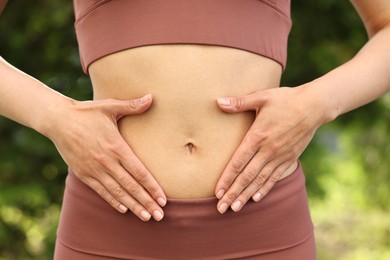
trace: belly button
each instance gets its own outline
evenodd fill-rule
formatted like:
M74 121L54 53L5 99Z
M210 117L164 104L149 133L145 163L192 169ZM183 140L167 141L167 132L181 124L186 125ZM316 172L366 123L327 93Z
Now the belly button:
M189 142L185 145L186 149L190 152L188 153L193 153L194 152L196 148L194 144L190 142Z

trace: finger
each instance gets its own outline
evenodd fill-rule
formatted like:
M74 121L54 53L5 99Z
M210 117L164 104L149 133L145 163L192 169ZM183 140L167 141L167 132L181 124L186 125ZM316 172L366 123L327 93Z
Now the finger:
M217 98L217 102L220 108L224 111L230 113L241 112L245 111L252 110L258 111L265 103L267 100L265 94L267 92L262 92L258 91L251 94L242 96Z
M143 187L123 168L121 167L112 172L112 174L114 179L108 178L102 178L106 180L105 187L112 187L109 189L116 198L127 206L132 204L134 199L144 207L148 212L152 214L154 219L158 221L162 219L164 215L163 211L155 201Z
M111 194L100 182L95 179L91 178L90 178L84 182L98 194L110 205L115 209L121 213L126 213L128 209L126 206L121 203L116 199Z
M140 114L146 111L150 106L152 102L152 98L151 94L149 94L137 99L127 100L118 100L112 99L102 101L109 102L106 105L107 112L108 112L113 115L116 120L118 120L122 117L127 115L131 115Z
M235 180L229 189L226 193L220 200L217 206L219 211L223 214L225 209L231 206L234 211L238 211L245 204L246 200L240 200L242 191L246 189L250 185L254 182L253 181L264 183L269 176L270 175L266 176L262 175L259 179L259 173L264 166L265 165L265 161L261 153L262 152L258 152L251 160L240 174ZM255 191L260 188L260 184ZM250 196L254 195L252 193Z
M252 197L255 202L257 202L264 198L269 192L275 184L279 181L282 176L287 170L291 164L290 162L286 162L277 167L266 181L261 187ZM246 195L246 198L251 192L253 191L249 191Z
M221 176L216 185L215 192L217 198L220 199L230 187L233 182L246 166L248 163L258 151L258 142L253 141L253 133L252 126L247 133L243 139L241 143L234 153L232 157L225 168Z
M135 214L145 221L149 220L151 216L150 212L152 212L154 218L158 221L162 219L163 215L162 210L158 206L140 185L135 181L128 175L131 180L127 183L125 182L124 186L120 185L117 181L109 176L107 175L100 181L115 198L120 201L126 206Z
M261 170L257 176L254 179L251 184L246 187L232 204L232 211L233 209L236 213L237 212L247 203L249 199L254 197L259 200L259 196L261 197L257 191L271 179L277 179L274 183L280 179L281 175L276 171L275 170L280 166L275 164L274 162L270 162L263 168Z
M254 124L248 132L239 148L235 152L230 162L229 162L216 186L216 197L221 200L217 206L218 211L223 214L231 204L233 210L238 210L245 204L237 202L233 207L232 203L240 194L240 188L236 186L231 189L228 195L224 196L225 191L229 190L234 183L241 184L237 180L242 173L244 169L238 169L232 165L235 165L234 160L246 153L252 153L259 154L259 158L256 160L260 167L260 169L274 158L284 158L282 155L286 152L284 147L278 148L275 146L267 146L261 147L264 142L267 138L267 136L260 133L252 131L252 127L254 130ZM269 174L260 175L254 179L257 183L264 183L266 179L278 165L271 167L272 171L267 171ZM253 166L248 167L249 162L246 162L245 166L253 172ZM253 158L249 158L249 160L253 160ZM241 162L239 158L237 162Z
M111 177L107 174L105 174L105 177L99 180L95 179L99 184L103 186L105 190L104 195L108 197L112 197L113 199L117 201L121 201L126 207L143 221L147 221L151 218L151 214L139 203L133 198L127 194L127 197L126 195L126 191Z
M131 174L132 177L141 185L146 189L146 190L161 207L165 207L167 200L165 194L161 187L153 176L146 168L143 164L134 153L131 149L125 149L121 155L121 163L124 169Z

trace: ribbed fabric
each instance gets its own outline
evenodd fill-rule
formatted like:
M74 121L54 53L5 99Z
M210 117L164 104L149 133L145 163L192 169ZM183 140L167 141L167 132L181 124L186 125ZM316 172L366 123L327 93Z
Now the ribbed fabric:
M308 208L304 174L303 173L300 164L296 171L286 178L278 182L271 191L260 203L249 201L237 214L229 209L223 216L215 209L218 201L216 197L193 199L169 199L164 209L165 217L159 222L152 220L144 222L139 219L132 213L122 214L113 209L96 193L77 178L72 172L68 174L58 233L58 242L69 249L86 254L97 255L123 259L230 259L267 254L277 255L278 250L284 255L289 248L295 248L313 238L313 227ZM302 258L295 258L293 254L287 259L301 259L310 260L315 259L315 249L314 242L309 242L310 246L306 246L300 250L294 250Z
M75 25L79 48L81 61L84 72L88 74L88 66L94 61L106 55L130 48L160 44L199 44L216 45L241 49L267 57L278 62L285 69L287 54L287 40L291 28L290 9L290 0L74 0L74 4L76 20Z

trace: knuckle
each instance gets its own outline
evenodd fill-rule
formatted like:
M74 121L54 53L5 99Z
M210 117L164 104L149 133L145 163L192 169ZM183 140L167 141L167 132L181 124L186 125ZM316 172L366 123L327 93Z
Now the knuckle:
M238 174L240 173L244 166L244 164L243 160L239 159L235 160L234 160L232 164L232 172L237 175Z
M104 155L96 154L94 156L96 161L102 166L106 169L108 169L110 166L110 161L108 157Z
M265 132L261 131L253 131L252 134L253 143L255 143L259 145L260 144L266 140L268 139L268 135Z
M133 177L138 181L140 182L144 182L147 176L147 174L142 168L138 167L136 167L132 172Z
M235 102L234 103L234 107L237 109L239 109L243 107L245 103L245 99L242 97L238 97L240 96L234 98Z
M265 176L260 174L261 175L259 175L255 178L254 182L258 187L263 185L266 180L266 177Z
M119 174L116 176L115 177L118 182L118 183L122 184L127 182L128 181L128 177L130 177L125 174L119 173L121 174Z
M107 149L111 152L115 154L120 155L120 152L122 149L123 144L120 142L114 140L110 141L107 145Z
M118 186L117 186L113 188L112 193L114 196L118 198L118 197L122 197L124 194L124 192L122 188Z
M226 197L227 197L227 199L231 202L235 200L237 198L238 194L234 192L229 192L231 193L228 193Z
M279 182L279 178L280 178L278 174L272 174L269 178L270 185L271 183L272 185L276 183L278 180Z
M132 110L136 110L137 108L137 100L130 100L128 103L128 107Z
M275 154L274 149L272 146L268 145L262 149L263 155L264 153L265 158L272 158L274 154Z
M146 201L144 205L143 205L146 209L150 210L155 207L153 206L155 205L152 201L148 200L147 203Z
M241 186L245 187L249 185L252 181L253 179L251 175L249 174L241 174L239 178L239 182Z
M126 189L131 195L135 195L139 194L140 190L139 185L137 183L131 182L126 185Z
M258 169L257 169L253 167L248 167L246 170L246 174L244 175L246 175L249 180L250 178L250 183L258 174Z
M275 143L273 143L269 145L269 149L273 154L278 152L280 150L281 146L277 143L273 142Z

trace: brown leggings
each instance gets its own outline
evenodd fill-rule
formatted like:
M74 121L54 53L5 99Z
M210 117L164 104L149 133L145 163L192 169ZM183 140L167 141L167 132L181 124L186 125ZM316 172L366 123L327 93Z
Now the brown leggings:
M286 178L278 182L267 196L258 203L250 201L240 211L236 213L231 210L222 215L217 211L216 206L218 201L215 197L194 199L168 199L168 203L164 208L165 215L163 220L159 222L152 220L144 223L131 213L121 214L114 210L93 191L81 182L77 178L71 171L68 175L55 252L55 260L144 259L215 259L306 260L316 260L316 253L313 228L308 209L304 175L300 164L296 171Z
M262 254L256 256L252 256L237 258L235 259L256 260L312 260L316 259L316 253L314 236L311 236L308 240L296 246L289 248L273 252ZM75 250L68 247L62 244L57 241L56 246L56 251L55 259L62 260L70 259L75 260L116 260L121 259L107 256L96 255Z

